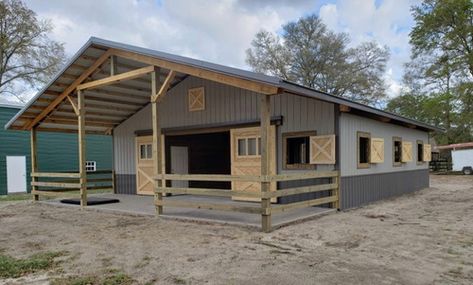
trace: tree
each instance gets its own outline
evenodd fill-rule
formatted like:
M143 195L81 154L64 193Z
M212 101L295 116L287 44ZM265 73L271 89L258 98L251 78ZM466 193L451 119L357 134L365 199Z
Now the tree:
M50 22L37 19L36 14L31 10L26 7L24 3L19 0L2 0L0 3L0 96L2 97L8 94L12 95L23 101L24 100L19 93L18 86L29 86L34 88L50 79L53 74L55 74L62 65L65 57L63 44L52 40L47 36L52 29Z
M469 0L424 0L423 4L413 7L413 15L416 23L410 35L410 42L412 46L412 54L411 61L405 67L404 84L407 88L403 95L390 101L387 106L388 110L444 128L447 132L434 134L436 141L441 144L473 141L473 8L473 2Z
M247 63L252 67L254 71L274 75L286 80L338 96L344 97L364 103L375 104L385 97L385 83L383 78L389 53L386 47L381 47L372 42L363 43L353 48L348 47L350 41L348 35L343 33L335 33L329 30L316 15L310 15L295 22L290 22L284 25L281 37L264 30L257 33L247 53Z

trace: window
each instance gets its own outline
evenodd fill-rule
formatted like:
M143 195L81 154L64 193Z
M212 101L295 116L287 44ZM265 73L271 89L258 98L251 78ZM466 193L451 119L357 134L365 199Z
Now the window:
M393 137L393 166L401 166L402 158L402 138L398 137Z
M286 133L282 135L283 139L284 167L286 169L314 169L315 165L310 165L310 136L315 136L317 132L300 132L296 133Z
M96 161L86 161L86 167L85 165L86 171L87 172L95 172L96 170Z
M261 155L261 141L260 137L247 137L245 138L240 138L237 140L238 148L238 156L257 156Z
M358 168L369 168L370 166L369 161L370 163L370 150L371 152L370 145L371 145L370 140L371 136L370 133L362 132L358 132L357 135L357 143L358 163Z
M423 141L419 140L417 140L417 162L418 164L422 164L424 161L424 148Z
M152 144L141 144L139 145L140 149L140 159L143 160L148 160L152 159Z

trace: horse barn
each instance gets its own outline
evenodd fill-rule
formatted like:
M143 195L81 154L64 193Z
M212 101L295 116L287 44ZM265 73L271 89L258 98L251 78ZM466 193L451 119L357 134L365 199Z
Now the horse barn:
M31 132L32 193L37 201L42 195L56 195L72 189L80 189L81 207L87 206L87 192L91 193L86 167L85 137L90 134L105 134L113 137L114 190L116 194L155 195L147 201L156 207L156 215L163 215L170 208L187 208L210 211L254 214L260 220L263 231L271 231L274 217L302 209L348 209L382 199L415 191L429 186L429 165L431 150L428 132L437 131L435 127L273 77L184 57L91 37L56 77L47 85L7 124L6 128ZM75 172L37 172L37 132L55 132L78 133L79 163Z

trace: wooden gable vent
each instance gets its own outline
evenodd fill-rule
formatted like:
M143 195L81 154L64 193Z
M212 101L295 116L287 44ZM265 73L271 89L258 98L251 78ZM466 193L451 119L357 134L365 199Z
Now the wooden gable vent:
M383 163L384 161L384 139L382 138L371 138L370 155L370 162L373 163Z
M196 88L192 88L188 90L188 97L189 111L197 111L204 110L205 108L205 100L204 87L200 87Z
M310 164L335 164L335 135L321 135L319 136L310 136Z
M412 161L412 142L406 141L402 141L402 162L408 162Z

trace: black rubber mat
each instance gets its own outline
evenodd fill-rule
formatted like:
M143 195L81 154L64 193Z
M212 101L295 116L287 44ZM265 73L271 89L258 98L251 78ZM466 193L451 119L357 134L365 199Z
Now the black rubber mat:
M91 205L89 206L96 205L106 204L115 203L119 203L120 201L119 199L111 198L92 197L88 197L87 200L87 205ZM63 199L59 202L63 203L68 204L80 205L80 199L78 198L73 198L69 199Z

